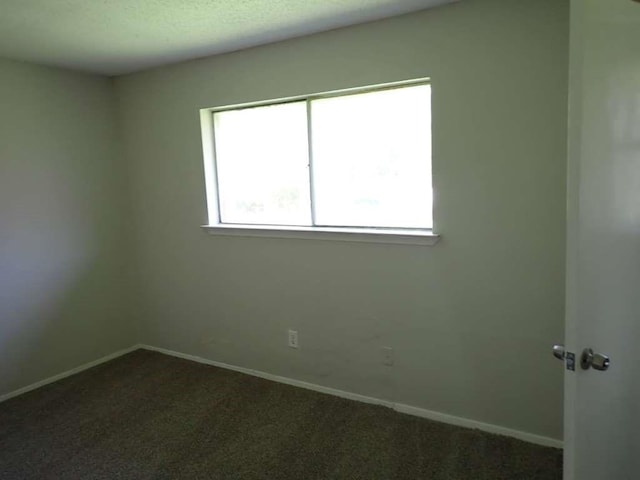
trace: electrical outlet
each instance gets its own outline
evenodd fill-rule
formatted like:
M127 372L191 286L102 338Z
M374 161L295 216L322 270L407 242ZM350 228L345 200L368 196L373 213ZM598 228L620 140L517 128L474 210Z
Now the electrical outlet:
M386 366L393 366L394 364L394 352L392 347L382 347L383 353L383 364Z
M295 330L290 330L292 329L288 330L288 346L292 348L299 348L298 337L298 332Z

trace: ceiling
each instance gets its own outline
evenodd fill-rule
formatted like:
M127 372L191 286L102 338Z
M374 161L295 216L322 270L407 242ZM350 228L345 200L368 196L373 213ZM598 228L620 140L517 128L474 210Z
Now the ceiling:
M459 0L0 0L0 57L10 58L110 75L123 74L174 62L235 50L428 8Z

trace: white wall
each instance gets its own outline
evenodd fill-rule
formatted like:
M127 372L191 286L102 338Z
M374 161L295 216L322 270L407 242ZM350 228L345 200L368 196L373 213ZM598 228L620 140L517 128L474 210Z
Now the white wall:
M115 104L110 79L73 73L0 59L0 366L0 395L17 389L131 345L133 334L127 313L127 247L125 243L126 199L121 161L116 153Z
M563 338L568 2L555 0L516 2L504 0L468 0L456 5L117 78L116 85L132 189L142 342L232 364L556 438L562 435L562 367L550 356L550 346ZM198 109L413 78L430 76L433 82L435 221L443 240L435 247L377 245L300 240L212 237L198 228L207 221ZM299 330L301 350L286 348L286 328ZM395 348L395 367L382 366L382 345Z

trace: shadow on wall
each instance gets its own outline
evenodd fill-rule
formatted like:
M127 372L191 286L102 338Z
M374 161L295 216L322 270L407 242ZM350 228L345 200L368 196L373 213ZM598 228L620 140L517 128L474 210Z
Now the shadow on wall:
M9 133L0 153L0 372L0 396L126 346L121 344L122 333L116 322L123 318L123 309L116 278L121 274L117 254L115 234L105 235L101 222L113 227L113 223L105 213L107 206L101 184L104 172L89 160L73 156L72 137L66 145L63 137L43 145L27 145Z

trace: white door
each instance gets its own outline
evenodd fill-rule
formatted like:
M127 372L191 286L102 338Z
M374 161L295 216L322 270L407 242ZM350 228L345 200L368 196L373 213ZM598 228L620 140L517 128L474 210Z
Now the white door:
M576 369L565 373L565 480L640 480L640 4L635 0L571 0L569 176L568 197L569 201L568 238L566 351L576 354ZM584 347L592 347L595 352L611 356L608 371L583 370L579 362Z

